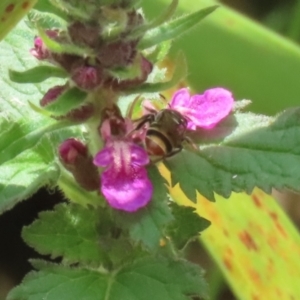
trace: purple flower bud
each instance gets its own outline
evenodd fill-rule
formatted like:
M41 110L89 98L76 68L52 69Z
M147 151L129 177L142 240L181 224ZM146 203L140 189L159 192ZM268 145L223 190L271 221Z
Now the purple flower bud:
M44 43L40 37L36 37L34 40L34 48L30 49L30 53L35 57L40 60L44 60L50 58L50 56L51 56L49 51L46 47ZM46 33L49 37L54 39L55 38L57 37L58 33L56 30L47 30Z
M50 53L45 46L41 38L40 37L36 37L34 40L34 48L30 49L30 53L36 58L40 60L44 60L50 57Z
M205 129L212 129L232 111L234 100L231 92L223 88L213 88L205 91L204 94L198 94L190 96L188 89L184 88L175 92L170 103L170 108L176 110L186 117L188 121L188 125L187 128L191 130L196 130L197 127Z
M67 71L67 72L71 73L73 69L75 69L81 66L84 66L85 62L83 58L79 56L71 54L64 54L52 53L51 57L53 62L56 64L57 64Z
M132 63L137 53L136 47L138 41L126 41L118 40L120 41L113 42L109 44L104 44L99 50L97 54L97 58L103 67L108 68L125 67Z
M68 28L68 32L73 43L79 45L88 46L92 48L96 48L99 46L100 42L100 38L101 30L98 23L89 24L80 22L81 21L76 21L71 24L70 24Z
M152 71L153 67L152 63L142 56L141 55L140 70L140 76L137 77L133 79L123 80L121 81L115 78L109 77L111 78L106 79L104 83L104 86L112 89L116 91L120 91L128 89L133 88L140 85L147 80L148 76Z
M43 107L47 106L48 105L52 102L56 100L66 89L67 88L66 85L57 85L59 86L55 86L49 89L44 96L40 101L40 106Z
M74 69L71 74L71 78L77 86L81 89L88 91L92 90L98 87L102 84L103 80L103 73L101 69L97 67L91 66L81 66L79 67Z
M66 169L72 173L75 179L80 186L85 189L89 191L94 191L99 189L99 174L97 169L93 163L92 156L88 152L87 148L81 141L74 139L67 139L60 145L58 150L61 163Z
M86 157L88 152L86 145L85 145L80 141L76 139L72 138L65 140L59 147L59 153L61 161L64 165L69 165L71 166L75 164L78 157Z

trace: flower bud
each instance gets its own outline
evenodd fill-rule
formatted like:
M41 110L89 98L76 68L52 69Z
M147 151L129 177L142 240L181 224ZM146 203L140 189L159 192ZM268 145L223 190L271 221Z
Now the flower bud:
M125 41L119 40L108 44L104 44L99 50L97 54L97 58L102 66L106 68L110 68L125 67L132 63L137 53L136 47L138 41L134 40L135 41Z
M30 49L30 53L36 58L40 60L44 60L50 58L51 56L50 51L49 51L40 37L36 37L34 40L34 48ZM46 33L49 37L54 39L55 38L57 37L58 33L56 30L47 30Z
M47 106L48 105L57 99L66 89L66 85L58 85L51 88L46 92L44 96L40 101L40 106L43 107Z
M98 23L90 24L85 23L78 21L74 21L68 28L69 35L74 44L85 46L90 46L88 47L94 48L98 47L100 42L100 38L101 30Z
M61 163L72 174L79 185L86 190L90 191L94 191L99 189L100 184L99 179L99 175L98 171L96 167L93 163L93 158L88 152L87 146L80 141L76 139L72 138L66 140L60 145L58 150Z
M89 66L81 66L74 69L71 74L71 78L77 86L78 88L89 91L94 89L101 85L103 80L103 72L99 67Z

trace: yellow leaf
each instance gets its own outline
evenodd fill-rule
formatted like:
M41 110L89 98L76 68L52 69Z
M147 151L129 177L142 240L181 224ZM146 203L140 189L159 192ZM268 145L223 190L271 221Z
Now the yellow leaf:
M277 300L298 300L300 296L300 237L297 230L274 199L260 190L256 188L251 196L244 193L233 193L229 200L216 195L216 202L211 202L200 195L198 195L196 204L187 199L177 184L170 192L173 198L180 204L195 207L200 215L210 220L213 224L201 234L201 240L215 261L219 266L230 284L235 295L241 300L260 300L264 299ZM168 177L167 170L161 165L160 169L167 179Z
M7 33L22 19L35 4L36 4L37 0L1 0L0 5L0 41L4 38Z

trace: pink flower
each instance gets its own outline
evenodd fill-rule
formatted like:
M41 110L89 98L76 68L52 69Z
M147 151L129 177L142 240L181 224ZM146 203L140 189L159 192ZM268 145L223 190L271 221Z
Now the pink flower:
M206 90L203 94L198 94L190 96L189 92L187 88L184 88L179 90L174 94L170 103L170 108L176 110L188 119L188 124L187 128L191 130L195 130L199 127L205 129L211 129L214 127L231 112L233 105L234 100L231 92L223 88L214 88Z
M129 212L133 212L145 206L151 199L153 191L153 187L151 182L148 177L145 167L149 162L149 158L147 152L141 147L133 143L132 139L125 134L129 129L124 119L111 115L110 119L106 119L101 126L100 131L105 141L105 146L101 151L97 153L94 159L94 165L105 168L101 175L101 191L109 204L113 208Z
M51 56L49 51L40 37L35 37L34 42L34 48L30 49L30 52L33 56L39 60L44 60L50 58L50 56ZM58 31L54 30L47 30L46 33L49 37L53 39L57 38L58 35Z

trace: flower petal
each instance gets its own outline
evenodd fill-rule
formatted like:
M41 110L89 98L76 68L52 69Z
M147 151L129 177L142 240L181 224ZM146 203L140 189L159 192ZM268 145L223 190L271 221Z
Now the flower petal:
M195 130L199 127L206 129L210 129L212 128L230 113L233 107L234 100L232 96L231 92L223 88L213 88L206 91L202 94L198 94L190 97L187 89L181 89L175 93L170 103L170 107L175 110L179 112L188 119L188 124L187 128L191 130Z
M171 108L172 107L173 108L178 106L179 107L188 107L190 99L190 96L189 91L187 88L183 88L174 93L174 94L169 104Z
M191 126L195 125L202 128L207 129L211 129L231 112L233 106L234 100L231 92L225 89L221 88L214 88L205 91L204 95L195 95L191 97L189 107L191 110L188 116L190 117L193 123L192 125L190 124L187 126Z
M94 158L93 163L97 166L101 167L105 167L112 163L112 148L110 147L105 147L100 151L98 152Z
M150 161L149 157L145 149L137 145L132 143L130 149L131 147L131 154L132 164L142 166L147 165Z
M130 171L125 174L121 172L116 173L114 169L111 168L103 172L101 176L101 191L108 202L113 208L130 212L133 212L145 206L151 199L153 191L153 187L151 182L148 178L146 170L142 167L133 165L130 166Z

